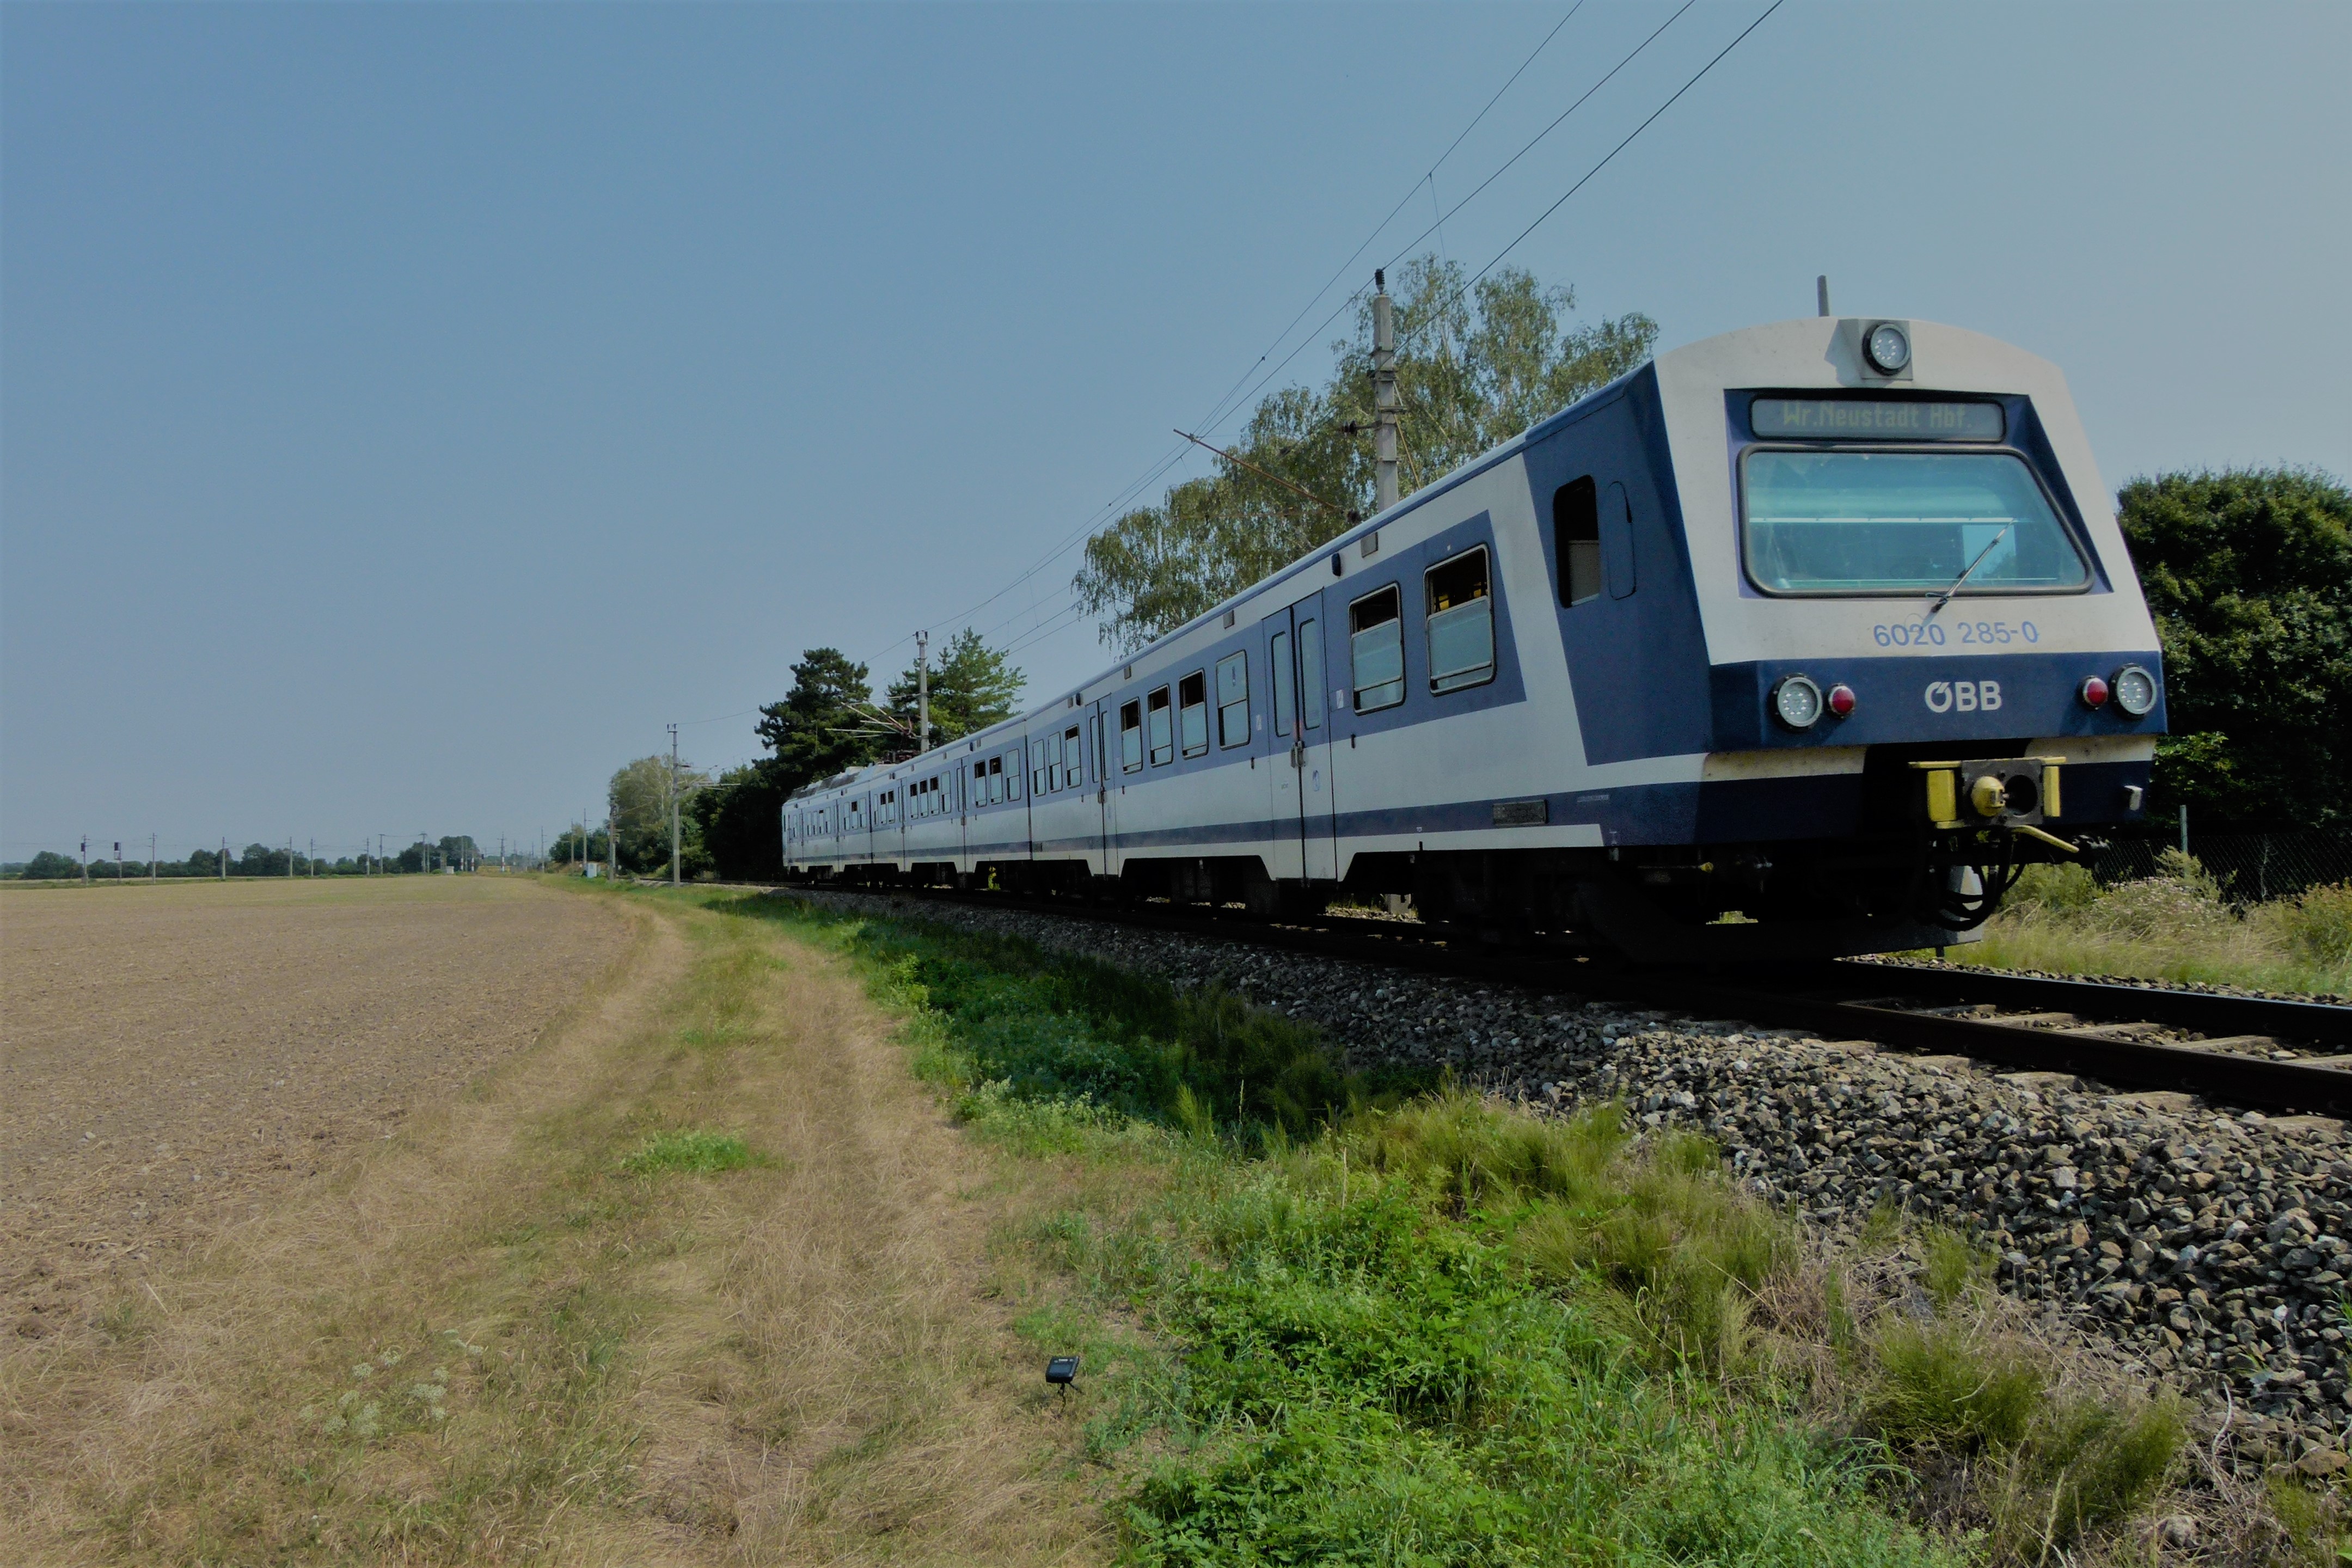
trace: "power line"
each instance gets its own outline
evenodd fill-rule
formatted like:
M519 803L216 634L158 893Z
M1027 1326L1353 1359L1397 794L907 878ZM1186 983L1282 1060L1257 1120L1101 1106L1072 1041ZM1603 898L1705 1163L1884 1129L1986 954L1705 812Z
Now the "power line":
M1395 205L1325 283L1314 294L1202 418L1195 423L1199 428L1210 428L1226 411L1234 393L1358 259L1486 117L1582 7L1586 0L1577 0ZM926 631L944 631L1023 584L1066 554L1070 548L1099 529L1103 513L1116 510L1167 472L1188 452L1181 445L1169 451L1034 564L1000 589L964 610L929 625ZM877 662L912 637L910 634L886 646L874 656ZM1284 358L1275 374L1287 365L1313 337L1307 338ZM1341 310L1357 297L1351 293Z

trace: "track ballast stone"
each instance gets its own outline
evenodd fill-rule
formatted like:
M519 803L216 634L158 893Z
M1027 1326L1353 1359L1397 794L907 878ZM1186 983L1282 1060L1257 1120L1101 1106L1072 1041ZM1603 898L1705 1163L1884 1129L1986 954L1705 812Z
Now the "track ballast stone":
M2000 1288L2042 1308L2052 1327L2121 1355L2126 1369L2199 1396L2227 1415L2237 1457L2252 1464L2293 1459L2317 1475L2338 1464L2352 1410L2348 1396L2345 1279L2352 1269L2352 1152L2337 1121L2223 1113L2183 1093L2111 1093L2064 1073L2000 1072L1964 1058L1911 1057L1790 1030L1769 1030L1258 946L1029 911L879 895L793 890L814 902L1006 935L1164 975L1180 987L1218 983L1272 1010L1320 1026L1357 1068L1388 1062L1450 1068L1465 1082L1543 1111L1613 1097L1646 1127L1688 1127L1714 1138L1743 1180L1828 1232L1850 1231L1883 1204L1975 1236L2000 1255Z

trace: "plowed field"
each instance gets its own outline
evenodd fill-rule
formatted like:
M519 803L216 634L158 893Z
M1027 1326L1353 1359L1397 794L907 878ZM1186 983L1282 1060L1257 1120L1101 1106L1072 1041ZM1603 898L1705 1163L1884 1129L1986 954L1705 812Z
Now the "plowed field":
M523 881L486 876L15 890L0 897L0 1325L36 1339L72 1321L110 1270L200 1243L224 1223L251 1215L362 1144L392 1136L413 1108L450 1093L533 1037L626 946L628 923L601 900L572 897Z

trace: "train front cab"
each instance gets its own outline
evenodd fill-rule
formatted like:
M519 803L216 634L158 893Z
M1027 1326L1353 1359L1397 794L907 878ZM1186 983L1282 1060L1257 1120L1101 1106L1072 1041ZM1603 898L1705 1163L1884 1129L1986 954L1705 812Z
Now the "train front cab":
M1528 440L1529 487L1549 508L1562 637L1587 768L1658 768L1696 754L1696 775L1620 792L1627 809L1606 826L1610 869L1579 884L1577 920L1637 956L1729 959L1912 947L1967 941L2023 864L2070 858L2084 837L2140 817L2163 707L2162 659L2123 541L2061 374L2043 361L1979 335L1923 322L1818 319L1737 331L1661 357L1607 407ZM1873 333L1895 365L1873 362Z

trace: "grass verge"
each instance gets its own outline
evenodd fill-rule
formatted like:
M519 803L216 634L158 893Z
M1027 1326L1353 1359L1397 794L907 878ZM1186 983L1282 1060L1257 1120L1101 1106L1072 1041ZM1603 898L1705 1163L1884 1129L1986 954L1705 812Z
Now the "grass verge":
M2169 1399L2103 1383L2018 1332L1967 1237L1910 1235L1879 1258L1827 1258L1730 1179L1705 1140L1672 1132L1634 1136L1613 1105L1543 1120L1440 1084L1372 1080L1344 1071L1313 1031L1214 992L1186 994L1092 961L941 926L859 918L786 899L746 905L853 960L877 997L902 1015L919 1073L948 1093L967 1125L1013 1155L1072 1170L1072 1201L1032 1226L1028 1241L1063 1282L1030 1306L1024 1327L1040 1352L1082 1352L1084 1448L1111 1476L1126 1553L1138 1563L2021 1563L2148 1561L2147 1510L2178 1508L2184 1413Z
M2262 990L2352 994L2352 883L2318 887L2296 897L2238 910L2227 903L2216 880L2198 861L2176 849L2163 853L2158 876L2102 888L2082 866L2030 866L2000 912L1986 924L1982 942L1947 950L1950 959L1964 964L2068 973L2126 975L2185 983L2220 984Z

